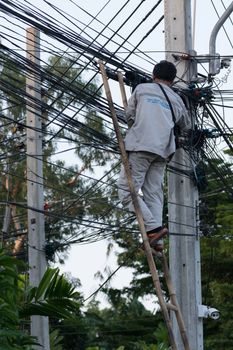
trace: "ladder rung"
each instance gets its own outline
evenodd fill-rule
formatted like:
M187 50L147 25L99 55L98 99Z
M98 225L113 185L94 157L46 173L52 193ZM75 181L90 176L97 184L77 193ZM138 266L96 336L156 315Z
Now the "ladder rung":
M176 306L170 303L166 303L167 308L171 310L176 311L178 310Z

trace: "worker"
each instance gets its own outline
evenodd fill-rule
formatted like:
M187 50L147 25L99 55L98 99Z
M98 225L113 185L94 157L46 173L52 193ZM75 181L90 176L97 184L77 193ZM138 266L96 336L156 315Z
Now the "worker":
M168 229L162 225L164 196L163 191L164 174L167 162L170 160L176 149L174 130L175 124L182 130L190 129L191 125L190 118L186 108L180 96L171 89L174 80L177 72L175 65L173 63L163 60L154 66L153 73L152 82L139 84L137 85L130 98L126 110L126 117L129 128L125 138L125 148L127 152L132 179L135 190L138 195L138 199L150 245L157 251L162 251L164 247L162 237L168 233ZM118 195L125 209L134 213L134 208L129 190L127 178L125 172L124 167L122 166L118 183Z

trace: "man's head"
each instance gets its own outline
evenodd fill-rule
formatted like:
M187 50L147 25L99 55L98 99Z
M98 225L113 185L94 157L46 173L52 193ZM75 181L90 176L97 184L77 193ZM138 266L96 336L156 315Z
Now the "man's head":
M153 73L153 79L157 79L162 80L169 83L172 83L176 76L177 71L175 65L168 61L165 60L161 61L157 64L154 66Z

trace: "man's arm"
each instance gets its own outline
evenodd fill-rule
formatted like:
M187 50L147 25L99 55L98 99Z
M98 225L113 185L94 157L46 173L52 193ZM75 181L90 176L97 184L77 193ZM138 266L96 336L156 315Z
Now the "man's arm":
M138 89L135 89L128 101L128 105L126 109L126 118L129 129L133 124L135 120L136 112L136 103L137 105L136 96L136 90Z
M191 117L183 102L181 98L180 99L180 108L179 113L181 116L177 122L177 124L180 128L180 130L188 130L192 128Z

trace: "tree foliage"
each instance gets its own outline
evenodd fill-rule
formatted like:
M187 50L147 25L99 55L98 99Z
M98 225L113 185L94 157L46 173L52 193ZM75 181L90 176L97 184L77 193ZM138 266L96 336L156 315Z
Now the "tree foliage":
M18 303L21 297L21 291L19 287L20 279L18 273L18 267L22 267L22 263L3 254L3 252L0 252L0 288L1 292L0 301L0 329L0 343L1 349L9 350L18 349L24 350L28 349L31 344L36 344L36 339L32 338L27 334L23 333L20 328L20 317L19 312Z
M25 269L24 263L12 257L7 256L2 252L0 252L0 287L1 291L0 302L0 348L6 350L11 350L15 349L27 350L31 349L31 345L37 344L36 339L30 336L28 332L28 318L33 315L47 316L61 320L66 319L75 322L80 309L82 299L79 293L75 289L73 285L63 275L59 275L59 270L48 268L38 286L34 287L29 286L27 277L22 273ZM63 338L56 332L51 333L51 338L52 344L59 344Z
M231 158L229 158L229 163L224 163L217 159L211 163L212 167L207 168L207 172L209 179L207 189L201 195L202 206L200 210L201 218L205 224L204 229L205 237L201 238L202 280L203 304L216 308L220 311L220 319L216 321L209 319L204 320L204 333L205 349L218 349L223 348L227 350L232 348L233 344L232 329L232 319L233 305L231 296L233 291L232 286L233 274L232 270L233 258L233 241L232 237L233 228L232 223L233 217L232 213L233 205L233 197L232 195L233 181L231 174ZM214 171L213 164L218 174L222 174L225 181L227 181L229 187L224 187L224 181L220 178L216 178L216 172ZM231 156L231 151L226 152Z
M41 68L43 140L43 160L45 224L47 241L46 252L48 259L54 260L56 250L63 254L59 255L61 263L69 246L66 241L81 241L86 227L81 225L85 217L86 221L96 219L109 210L109 201L101 189L89 190L96 182L89 177L82 176L84 171L93 172L93 167L106 165L106 162L114 158L109 152L105 152L97 146L101 142L101 146L111 141L111 129L107 131L103 119L99 118L95 109L87 106L86 101L102 93L97 87L95 79L89 80L87 71L83 70L74 58L55 56L51 56L45 68ZM0 76L3 93L3 112L1 126L1 141L0 146L3 161L0 165L2 176L2 187L1 196L2 200L10 203L11 221L4 238L7 246L18 254L23 251L26 246L27 220L26 209L26 129L25 125L26 115L26 76L29 72L22 64L18 64L13 58L5 56L4 67ZM68 165L62 160L54 160L53 155L58 151L57 138L52 135L57 135L73 148L77 158L76 164ZM5 212L5 206L1 204L0 213L4 218ZM96 198L95 202L87 200L92 196ZM17 249L14 249L16 241L20 242ZM55 123L50 122L55 119Z
M95 349L102 350L117 350L121 349L134 350L152 349L150 350L166 349L167 339L167 333L162 324L160 314L153 315L150 311L146 310L144 306L136 299L130 299L118 296L116 301L111 297L110 307L99 309L99 303L94 301L90 303L77 324L77 323L70 324L70 322L65 321L61 324L57 326L61 335L63 336L63 346L64 350L68 349L81 350ZM69 334L73 335L71 338Z

